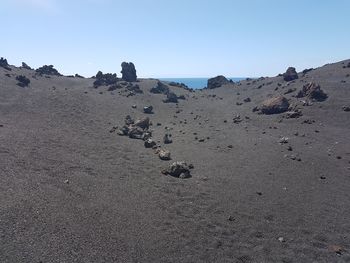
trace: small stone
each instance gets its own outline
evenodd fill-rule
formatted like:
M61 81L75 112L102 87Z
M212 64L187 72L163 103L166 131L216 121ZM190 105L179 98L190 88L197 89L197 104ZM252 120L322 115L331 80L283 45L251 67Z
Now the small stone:
M285 240L283 237L280 237L279 236L278 241L282 243L286 241Z
M170 151L161 149L159 152L159 158L162 160L171 160Z
M69 180L67 178L64 182L65 184L69 184Z

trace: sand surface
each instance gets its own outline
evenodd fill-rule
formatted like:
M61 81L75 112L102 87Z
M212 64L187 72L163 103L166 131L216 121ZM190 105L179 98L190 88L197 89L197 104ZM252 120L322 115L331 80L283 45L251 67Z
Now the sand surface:
M285 82L281 76L247 81L211 90L197 90L193 92L178 87L170 87L175 93L187 97L177 103L163 103L164 95L148 92L158 81L150 79L140 79L138 83L143 93L127 97L128 92L123 90L107 91L107 87L92 88L94 79L35 76L35 71L12 67L11 71L0 69L0 262L86 262L350 262L350 112L343 111L342 106L350 106L350 68L346 68L348 60L318 68L291 82ZM129 138L110 131L114 126L122 127L126 115L136 118L145 117L143 106L153 105L154 113L147 115L152 121L153 139L171 152L172 161L161 161L152 149L146 149L142 141ZM286 114L262 115L251 110L266 99L286 92L289 88L297 90L284 96L304 114L299 118L285 119ZM319 84L328 97L325 101L306 106L295 95L304 85L313 80ZM181 179L163 175L160 171L174 161L185 161L194 165L191 179ZM26 75L31 81L29 87L23 88L16 85L16 75ZM164 145L162 139L166 132L172 134L173 143ZM278 143L282 137L288 137L288 143ZM235 116L240 114L241 122L234 123ZM251 102L242 101L249 97Z

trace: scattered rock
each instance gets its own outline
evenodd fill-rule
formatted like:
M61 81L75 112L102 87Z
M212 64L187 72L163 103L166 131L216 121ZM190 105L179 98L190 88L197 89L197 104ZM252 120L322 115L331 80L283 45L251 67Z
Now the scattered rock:
M240 123L241 121L242 123L242 120L240 116L241 115L237 115L233 118L233 122L236 124Z
M142 128L133 126L134 127L130 127L128 133L129 138L136 139L144 139L144 130Z
M137 108L137 105L132 105L132 108L135 109Z
M53 65L45 65L41 67L40 66L37 70L36 68L36 73L38 73L40 75L45 75L58 76L62 76L62 74L61 74L55 69Z
M278 96L278 97L271 98L263 102L261 108L261 112L264 114L276 114L281 113L287 111L289 107L289 103L287 99L286 98L282 96Z
M148 114L152 114L153 112L153 106L145 106L143 109L144 113Z
M140 120L138 120L133 124L137 127L139 127L143 129L149 129L150 123L150 119L147 117Z
M145 148L152 148L156 146L156 142L154 141L150 138L146 140L145 140L144 144Z
M316 82L312 82L303 86L302 90L299 91L296 97L299 98L306 97L311 100L322 101L324 101L328 97L326 93L319 87L321 86L315 83Z
M293 118L298 118L302 116L302 112L301 111L296 109L297 110L292 111L288 111L286 114L286 118L288 119Z
M137 79L136 70L134 64L130 62L129 63L125 62L124 61L121 65L122 69L121 74L122 72L122 79L129 82L135 82Z
M288 143L289 138L287 137L282 137L279 141L280 144L284 144Z
M179 161L181 162L175 162L171 164L168 168L163 170L162 173L166 175L170 175L171 176L183 179L191 177L190 170L191 169L187 163L183 161Z
M230 83L228 79L225 77L221 75L218 76L213 78L210 78L207 83L207 89L213 89L218 88L222 86Z
M343 111L348 112L350 112L350 106L344 106L342 107Z
M171 160L170 151L162 149L158 152L160 153L158 154L160 159L163 160Z
M125 118L125 122L124 120L125 124L126 125L128 126L134 124L134 120L132 119L130 115L127 115Z
M163 138L164 145L165 144L169 144L173 142L171 138L171 134L165 134Z
M285 95L288 94L292 93L296 91L296 88L290 88L285 92L284 93Z
M297 79L298 79L298 75L295 68L293 67L289 67L285 73L283 75L283 79L286 81L291 81Z
M21 87L26 87L30 84L30 80L26 77L22 75L20 75L16 77L17 82L18 81L17 85Z
M251 102L251 100L248 96L248 98L244 99L244 102L249 103L247 102Z

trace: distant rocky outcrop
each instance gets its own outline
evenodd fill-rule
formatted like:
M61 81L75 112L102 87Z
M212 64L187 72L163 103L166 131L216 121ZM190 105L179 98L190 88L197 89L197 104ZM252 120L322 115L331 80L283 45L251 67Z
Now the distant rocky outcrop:
M32 70L32 68L24 62L22 62L22 64L21 68L29 70Z
M208 79L207 85L207 89L213 89L218 88L222 86L230 83L230 81L225 77L221 75L218 76L213 78Z
M122 69L121 74L122 72L122 79L125 81L131 82L135 82L137 79L136 70L134 64L130 62L129 63L125 62L124 61L121 65Z
M261 108L261 112L264 114L276 114L280 113L285 112L287 111L289 107L289 103L287 99L285 97L281 96L279 96L265 100L262 104Z
M18 81L17 85L21 87L26 87L30 84L30 80L26 77L22 75L20 75L16 77L17 82Z
M169 87L167 85L160 81L158 81L156 85L157 86L152 87L150 90L151 93L158 94L165 94L165 95L169 93Z
M0 59L0 67L1 67L7 70L11 70L11 67L10 69L8 62L6 61L8 60L2 57Z
M116 84L118 80L117 78L117 74L108 73L104 74L100 71L96 74L95 79L96 79L93 84L95 88L98 88L100 86L106 86Z
M297 79L298 79L298 75L295 68L293 67L289 67L285 73L283 75L283 79L286 81L291 81Z
M315 82L311 82L303 86L303 87L298 93L296 97L298 98L302 98L305 97L311 100L319 101L323 101L327 99L328 95L321 89L320 85L316 84Z
M171 92L168 92L167 95L166 99L162 101L165 103L178 103L178 97L175 93Z
M45 65L41 67L37 69L36 68L36 73L38 73L40 75L49 75L58 76L62 76L62 74L61 74L55 69L53 65Z

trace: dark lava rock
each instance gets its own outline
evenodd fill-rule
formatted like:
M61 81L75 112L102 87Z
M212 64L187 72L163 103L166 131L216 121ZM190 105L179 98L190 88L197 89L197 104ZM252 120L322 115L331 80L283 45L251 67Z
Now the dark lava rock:
M302 112L300 110L297 110L293 111L289 111L286 113L286 117L287 119L294 118L298 118L302 116Z
M175 162L171 164L168 168L163 170L162 173L166 175L168 175L179 178L183 179L192 177L191 176L190 171L190 167L186 162L182 161L180 162Z
M73 77L77 78L81 78L84 79L84 77L78 74L74 74L76 75Z
M121 74L122 72L122 79L129 82L135 82L137 79L136 70L134 64L130 62L131 63L123 62L121 65L122 69Z
M130 115L127 115L125 118L125 122L124 120L125 124L126 125L128 126L134 124L134 120L132 119Z
M350 106L344 106L342 107L343 111L348 112L350 112Z
M33 69L24 62L22 62L22 64L21 68L29 70L31 70Z
M150 119L147 117L140 120L138 120L133 124L137 127L139 127L143 129L148 129L150 125Z
M170 151L162 149L159 151L159 158L162 160L168 161L166 160L171 160L171 156Z
M152 114L153 112L153 106L145 106L143 109L144 113L148 114Z
M144 137L144 130L142 128L133 126L129 128L129 130L128 134L129 138L136 139L143 139Z
M297 79L298 79L298 75L295 68L293 67L289 67L285 73L283 75L284 80L287 81L291 81Z
M7 70L11 70L11 67L10 69L8 62L6 61L8 60L2 57L0 59L0 67L2 67L6 69Z
M207 89L214 89L230 83L229 80L225 77L221 75L218 76L213 78L208 79L207 85Z
M264 114L276 114L281 113L287 111L289 107L289 103L287 99L286 98L282 96L278 96L278 97L271 98L263 102L261 108L261 112Z
M40 75L47 75L58 76L62 76L62 74L61 74L55 69L53 65L45 65L41 67L37 69L36 68L36 72Z
M98 88L100 86L105 86L112 85L116 84L118 80L117 78L117 74L108 73L104 74L100 71L96 74L95 79L96 79L93 84L95 88Z
M171 134L165 134L163 138L164 145L165 144L169 144L173 142L171 138Z
M17 82L18 81L17 85L21 87L26 87L30 84L30 80L26 77L22 75L20 75L16 77Z
M150 138L146 140L145 140L144 144L145 148L152 148L156 146L156 142L154 141Z
M167 98L164 100L162 101L165 103L178 103L178 98L176 94L172 92L170 92L167 94Z
M311 69L304 69L302 72L304 75L313 70L313 68L309 68Z
M150 92L156 94L168 94L169 92L169 87L167 85L160 81L158 81L156 86L150 89Z
M251 100L248 96L248 98L244 99L244 102L249 103L247 102L251 102Z
M320 85L319 85L314 82L312 82L303 86L302 90L299 91L296 97L299 98L306 97L309 99L319 101L323 101L327 99L328 95L322 90L321 91Z

